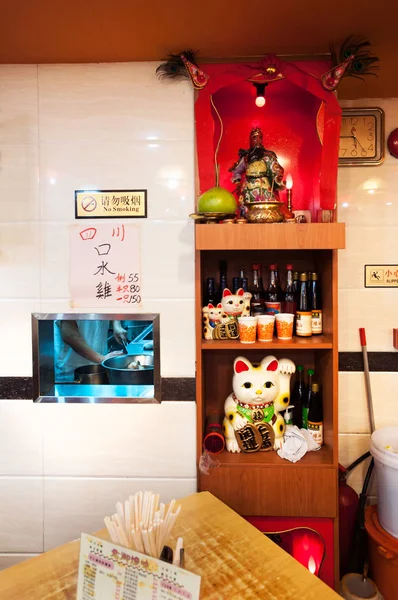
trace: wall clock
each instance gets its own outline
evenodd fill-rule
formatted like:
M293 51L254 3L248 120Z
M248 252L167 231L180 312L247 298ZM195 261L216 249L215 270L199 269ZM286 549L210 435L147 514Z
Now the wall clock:
M342 122L340 135L339 156L339 166L373 166L381 164L384 159L384 111L380 108L344 108L342 111Z

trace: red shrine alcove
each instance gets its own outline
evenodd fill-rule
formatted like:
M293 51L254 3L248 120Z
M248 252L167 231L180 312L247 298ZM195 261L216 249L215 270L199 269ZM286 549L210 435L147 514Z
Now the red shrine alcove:
M334 94L323 89L320 78L330 67L329 61L284 62L275 57L267 57L259 63L215 64L200 65L210 78L208 84L198 95L195 107L199 184L201 193L215 185L215 153L219 167L219 185L233 192L234 188L229 170L237 160L239 148L248 149L251 129L258 126L262 129L266 148L275 152L280 164L285 168L285 178L289 173L293 179L293 208L311 210L313 220L317 209L334 209L336 202L336 189L341 109ZM262 107L255 106L256 88L250 79L261 78L266 81L269 77L265 92L266 105ZM271 65L275 72L272 76L267 75L266 69ZM279 196L282 201L286 201L286 191L282 191ZM222 126L221 140L217 151Z

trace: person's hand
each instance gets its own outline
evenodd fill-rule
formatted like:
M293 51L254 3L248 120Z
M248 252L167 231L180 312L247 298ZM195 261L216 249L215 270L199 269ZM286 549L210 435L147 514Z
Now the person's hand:
M105 361L105 360L113 357L122 355L124 354L123 351L112 351L103 356L101 362Z
M122 326L119 321L114 321L113 328L113 335L117 343L123 345L123 342L127 344L127 330L125 330Z

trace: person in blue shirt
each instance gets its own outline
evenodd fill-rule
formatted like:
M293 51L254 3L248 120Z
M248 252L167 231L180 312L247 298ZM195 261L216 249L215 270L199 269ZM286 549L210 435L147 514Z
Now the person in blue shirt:
M75 378L74 372L76 368L89 364L100 364L107 358L120 354L122 352L108 352L108 337L111 324L109 320L98 320L56 320L54 326L54 350L55 382L73 382ZM119 320L112 321L113 336L119 344L126 340L127 331L122 326Z

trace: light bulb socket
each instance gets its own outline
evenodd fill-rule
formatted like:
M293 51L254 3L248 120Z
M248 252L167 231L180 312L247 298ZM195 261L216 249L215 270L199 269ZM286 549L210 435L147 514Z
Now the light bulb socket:
M259 83L255 82L254 85L256 89L256 94L258 98L260 96L263 97L265 96L265 89L268 84L266 83Z

